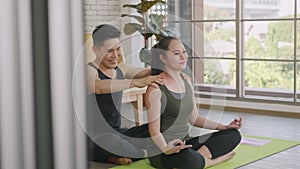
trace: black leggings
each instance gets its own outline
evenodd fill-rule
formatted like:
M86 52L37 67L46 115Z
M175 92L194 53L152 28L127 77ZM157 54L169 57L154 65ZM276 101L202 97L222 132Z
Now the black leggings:
M186 140L186 144L192 145L192 148L188 148L180 151L179 153L168 155L162 154L149 158L152 165L157 168L162 169L170 169L174 168L187 169L201 169L205 167L205 161L203 157L197 150L204 145L209 149L212 155L212 158L216 158L228 153L232 151L239 143L241 139L241 136L238 130L234 129L228 129L208 134L190 139L191 140Z
M122 137L122 135L135 138L145 138L149 137L148 126L147 124L140 126L136 126L129 129L120 129L118 132L121 134L111 133L105 133L100 135L92 140L88 137L88 160L90 161L103 162L107 162L108 157L113 157L117 158L122 157L126 157L133 158L134 161L140 159L140 158L145 156L143 149L146 149L146 144L141 142L136 142L140 140L138 139L134 139L126 138ZM103 148L96 144L97 143L101 143L106 145L107 147ZM111 153L113 152L119 152L117 153ZM121 154L123 155L118 155Z

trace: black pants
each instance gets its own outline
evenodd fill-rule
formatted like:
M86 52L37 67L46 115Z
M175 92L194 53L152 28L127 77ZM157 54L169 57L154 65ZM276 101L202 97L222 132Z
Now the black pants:
M192 145L192 148L188 148L180 151L179 153L168 155L162 154L149 158L151 163L155 168L164 169L180 168L181 169L201 169L205 167L205 161L203 157L197 150L203 145L207 146L210 151L212 155L212 158L216 158L228 153L232 151L239 143L241 139L241 136L238 130L234 129L227 129L229 130L224 130L208 134L190 139L191 140L186 140L186 144Z
M146 149L146 143L138 140L134 138L145 138L149 137L148 125L145 124L141 126L136 126L129 129L118 129L118 132L114 133L103 133L92 139L88 137L88 160L98 162L107 162L108 157L116 157L114 158L122 157L126 157L133 158L133 160L137 160L145 156L143 149Z

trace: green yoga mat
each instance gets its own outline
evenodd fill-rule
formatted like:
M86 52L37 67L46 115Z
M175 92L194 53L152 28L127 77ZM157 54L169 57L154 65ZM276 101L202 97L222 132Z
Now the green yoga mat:
M238 145L236 149L235 148L236 154L233 159L220 164L216 166L211 167L208 169L231 169L243 166L245 165L256 161L267 157L277 153L293 147L297 145L300 145L300 141L295 141L276 139L262 137L248 136L244 136L242 137L251 138L256 138L266 140L271 140L271 142L259 147L246 145L241 145L243 144ZM133 163L131 165L125 166L119 166L111 168L112 169L154 169L150 164L149 160L148 159L144 159Z

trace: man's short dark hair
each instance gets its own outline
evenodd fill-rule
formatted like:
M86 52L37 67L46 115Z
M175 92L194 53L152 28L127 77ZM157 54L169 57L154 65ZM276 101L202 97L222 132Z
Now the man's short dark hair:
M102 46L104 41L108 40L109 39L116 38L120 38L121 33L118 29L111 25L107 24L101 24L103 25L99 25L93 30L92 34L93 42L95 46Z

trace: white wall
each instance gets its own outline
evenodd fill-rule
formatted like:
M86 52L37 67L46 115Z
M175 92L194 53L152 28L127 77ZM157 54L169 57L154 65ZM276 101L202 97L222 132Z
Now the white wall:
M91 33L95 26L101 24L108 23L120 17L121 13L121 0L84 0L84 16L85 32L87 33Z

